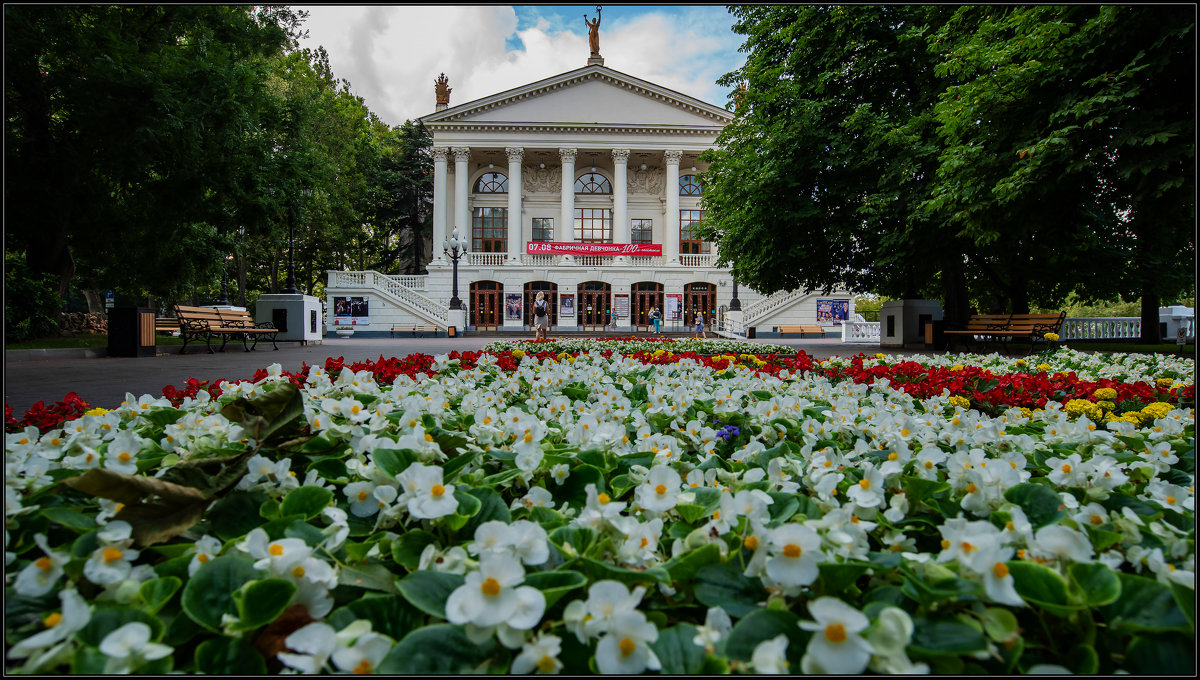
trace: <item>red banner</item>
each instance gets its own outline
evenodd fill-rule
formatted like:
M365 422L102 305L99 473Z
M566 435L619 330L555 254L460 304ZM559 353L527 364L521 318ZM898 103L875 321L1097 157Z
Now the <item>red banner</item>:
M527 254L555 255L562 254L605 256L621 255L632 256L662 256L662 244L626 244L604 243L566 242L527 242Z

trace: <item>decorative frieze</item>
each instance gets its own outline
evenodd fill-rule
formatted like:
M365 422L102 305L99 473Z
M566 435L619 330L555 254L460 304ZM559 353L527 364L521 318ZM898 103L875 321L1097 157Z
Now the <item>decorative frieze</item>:
M663 192L665 180L665 175L663 169L658 167L648 167L644 169L630 169L627 178L627 186L630 193L659 195Z
M538 165L524 165L523 170L523 190L527 193L541 192L558 193L561 188L561 168L557 166L550 166L542 167Z

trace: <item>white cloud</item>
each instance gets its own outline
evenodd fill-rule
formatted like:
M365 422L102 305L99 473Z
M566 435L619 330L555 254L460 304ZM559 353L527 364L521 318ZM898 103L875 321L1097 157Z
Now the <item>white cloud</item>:
M310 34L303 47L325 46L335 77L348 80L354 93L364 98L368 107L386 123L394 125L434 112L434 80L444 71L452 88L451 105L457 105L584 66L589 53L583 18L578 19L578 27L556 27L544 19L518 32L518 20L512 6L341 6L302 6L310 15L304 26ZM653 10L618 21L607 21L601 26L600 47L608 67L723 107L728 89L716 86L715 79L740 65L745 58L736 51L742 39L729 29L733 21L712 7L694 7L668 13ZM505 42L516 34L523 47L509 51Z

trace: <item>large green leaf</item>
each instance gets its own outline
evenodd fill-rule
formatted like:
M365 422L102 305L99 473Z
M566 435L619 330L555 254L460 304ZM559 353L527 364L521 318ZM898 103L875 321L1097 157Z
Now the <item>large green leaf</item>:
M511 512L501 497L495 490L485 487L469 488L467 493L479 500L481 507L470 519L463 528L464 535L473 537L477 528L486 521L500 521L507 524L511 522Z
M277 577L251 581L233 593L239 621L232 629L236 631L244 631L253 630L269 623L277 618L289 605L297 589L296 585L288 580Z
M426 546L437 543L437 538L431 533L423 530L415 529L406 532L392 541L391 546L392 556L395 561L410 571L414 571L418 568L420 557Z
M139 589L139 595L146 610L153 614L158 612L182 586L182 581L179 577L168 576L160 578L151 579L142 583Z
M374 671L380 674L459 674L473 671L489 657L487 649L471 642L459 626L437 624L418 629L410 633L397 643Z
M542 592L545 597L547 610L551 607L568 592L584 587L588 582L587 576L579 572L568 570L558 570L554 571L547 571L533 572L526 574L524 584L535 588Z
M224 541L240 538L268 521L260 516L258 511L267 496L263 491L254 491L235 491L214 503L205 514L205 519L211 524L213 532Z
M732 617L741 617L761 608L768 595L760 580L744 576L741 569L729 563L714 563L701 568L696 575L694 583L694 595L698 601L710 607L721 607Z
M298 515L306 521L320 514L324 509L330 505L334 498L333 492L326 488L315 486L301 486L289 492L284 498L280 509L282 516Z
M239 397L222 408L221 414L231 421L242 426L247 437L264 443L274 434L303 417L303 401L298 387L291 383L279 383L271 390L249 397Z
M1101 563L1075 563L1069 566L1068 572L1072 580L1081 590L1088 605L1093 607L1097 607L1109 604L1117 600L1121 592L1121 583L1116 574L1107 566Z
M1067 581L1056 571L1042 565L1026 561L1010 561L1006 563L1013 580L1015 591L1027 602L1059 616L1069 616L1073 610L1080 609L1083 605L1072 601L1069 594Z
M959 655L985 651L988 645L987 640L981 632L972 627L954 619L939 617L919 617L914 620L914 629L909 647L910 651L934 655Z
M373 631L389 636L394 640L399 640L423 625L425 617L422 612L415 608L399 595L368 595L352 601L331 613L327 620L338 631L356 620L363 619L371 622Z
M408 575L395 584L406 600L418 609L428 614L445 619L445 604L451 593L466 581L461 575L432 571L417 571Z
M267 673L266 661L261 653L248 642L239 638L217 637L206 640L198 645L194 653L194 661L197 672L208 675L262 675Z
M1136 636L1130 642L1125 655L1125 670L1133 674L1152 676L1171 676L1194 677L1196 672L1196 649L1194 637L1174 633Z
M121 606L106 606L96 605L86 625L74 634L81 642L97 647L103 639L114 630L128 623L138 622L147 624L151 630L151 640L160 639L166 627L159 618L138 608Z
M245 584L259 576L251 561L238 556L226 555L205 563L188 582L184 588L181 601L184 612L195 622L213 631L221 631L223 615L237 615L237 605L232 594Z
M1021 507L1034 529L1040 528L1057 522L1067 515L1061 499L1053 490L1041 484L1023 483L1008 488L1004 493L1005 498Z
M657 640L650 645L661 664L660 673L666 675L681 675L698 673L703 665L705 656L704 648L694 643L694 639L698 632L696 627L688 623L681 623L673 627L660 630Z
M1122 632L1164 632L1168 631L1193 632L1192 625L1179 606L1169 588L1155 580L1136 575L1118 574L1121 585L1120 597L1114 602L1099 609L1112 630Z
M662 565L674 582L688 582L698 573L700 569L708 565L719 561L721 557L720 546L714 543L707 543L699 548L685 552L672 558Z
M724 650L726 658L739 660L745 663L752 659L754 650L759 644L783 634L787 636L788 643L785 655L791 672L798 673L800 669L800 663L812 634L799 627L800 617L793 612L761 608L750 612L734 625L724 643Z

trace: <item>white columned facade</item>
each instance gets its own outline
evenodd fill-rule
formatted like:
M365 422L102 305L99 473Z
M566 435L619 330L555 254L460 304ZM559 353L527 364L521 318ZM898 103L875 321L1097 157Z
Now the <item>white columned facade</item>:
M458 227L460 239L464 244L465 250L470 251L470 245L472 241L472 228L468 203L468 163L471 150L467 147L452 147L455 158L454 218L454 226Z
M447 228L447 198L446 194L448 147L434 147L432 151L434 162L434 181L433 232L433 259L438 262L446 262L446 257L441 245L449 238L449 232Z
M679 165L682 155L682 151L676 150L669 150L664 153L666 162L665 195L665 211L666 247L665 260L667 264L679 264L680 233L679 210Z
M557 240L561 242L568 242L573 241L574 199L574 187L575 161L577 152L577 148L559 148L562 168L561 177L561 208L560 223L556 229Z
M508 158L508 210L507 237L508 261L515 263L519 263L521 259L522 230L522 174L523 147L506 147L505 151Z
M628 206L627 165L630 153L630 149L612 149L612 155L614 166L613 189L614 193L614 243L627 244L631 242L630 223L628 216ZM618 264L624 264L628 262L628 257L623 255L617 258Z

